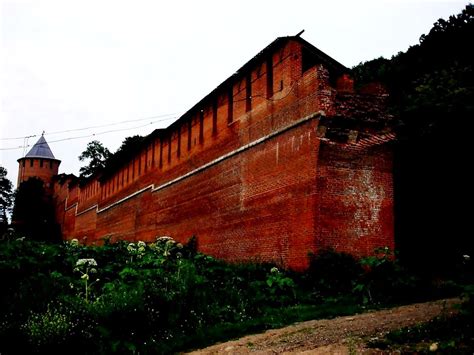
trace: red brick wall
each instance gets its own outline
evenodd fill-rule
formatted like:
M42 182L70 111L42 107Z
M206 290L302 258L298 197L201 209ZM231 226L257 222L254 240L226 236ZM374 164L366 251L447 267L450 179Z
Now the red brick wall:
M369 146L358 152L331 145L321 144L317 117L295 125L301 119L322 110L329 116L337 115L336 89L330 85L328 71L320 64L302 73L300 42L289 41L271 56L273 71L273 97L267 98L267 67L265 58L233 83L232 121L229 121L229 88L223 90L185 116L152 141L104 182L91 181L84 187L58 191L57 201L67 199L66 209L57 212L63 217L62 230L65 238L87 238L87 242L100 242L100 238L108 236L113 239L140 240L153 240L156 236L169 235L183 242L193 235L197 236L199 248L202 252L232 261L249 260L273 261L295 269L307 267L307 254L329 246L358 255L367 255L376 246L393 246L393 204L391 174L391 156L389 148ZM166 187L161 186L263 137L264 141ZM283 128L292 126L277 135L268 137ZM250 90L252 97L250 101L245 96ZM350 82L349 77L338 82Z
M351 150L343 145L329 144L321 144L317 174L317 183L319 194L317 217L317 223L318 227L316 244L318 249L331 248L341 252L347 252L357 256L364 256L372 254L375 248L387 246L394 250L393 181L393 156L389 145L384 145L358 150Z
M228 260L270 260L295 268L305 268L307 252L314 250L316 176L315 176L318 142L315 133L316 120L312 120L290 131L284 133L189 178L155 192L148 191L115 207L98 214L96 236L111 235L117 238L132 240L153 240L156 236L169 235L183 242L192 235L197 235L200 251Z

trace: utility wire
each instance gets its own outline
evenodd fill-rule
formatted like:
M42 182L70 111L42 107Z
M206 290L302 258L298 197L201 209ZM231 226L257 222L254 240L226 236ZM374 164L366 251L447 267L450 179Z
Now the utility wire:
M49 141L48 144L51 143L61 142L64 141L80 139L94 137L110 133L125 131L141 128L163 121L163 119L158 120L152 121L146 124L138 126L119 129L103 131L101 132L85 135L65 138L54 140ZM0 150L11 150L22 149L32 146L30 145L25 145L27 146L23 146L4 148L0 148ZM176 116L174 117L167 118L169 119L173 119L177 118Z
M119 125L125 123L136 122L146 120L152 118L158 118L165 117L165 118L153 121L148 124L141 126L123 129L113 130L98 133L94 134L75 137L71 137L57 140L50 141L50 143L85 138L92 137L108 133L117 132L144 127L151 124L161 121L178 118L177 116L169 117L165 116L175 115L173 114L165 114L161 115L154 116L133 120L127 120L119 122L108 124L73 129L60 131L56 131L45 133L50 135L80 131L96 128L108 127L109 126ZM249 97L245 97L241 99L233 100L234 103L239 102L258 97L266 99L268 101L278 101L284 99L290 95L293 91L297 84L301 80L301 79L295 81L290 87L286 94L282 96L277 98L269 97L261 94L251 95ZM29 136L18 137L8 138L0 138L0 140L12 140L25 139L35 137L38 135L31 135ZM5 148L0 148L0 150L6 150L23 149L31 145L26 145L28 146L24 146Z
M133 120L127 120L114 123L85 127L86 128L81 128L66 130L61 131L45 132L45 135L50 135L63 133L67 133L77 131L81 131L95 128L99 128L111 126L120 125L125 123L136 122L152 119L157 118L166 117L162 119L156 120L154 122L164 121L176 118L175 114L166 114L164 115L152 116L145 118ZM168 116L173 116L171 117L167 117Z
M61 131L45 132L45 135L51 135L55 134L66 133L91 129L118 125L126 123L143 121L152 119L157 118L166 117L162 119L157 121L164 121L168 120L172 118L176 118L176 113L169 113L171 114L166 114L137 119L132 120L128 120L112 123L87 127L71 129ZM33 134L31 135L16 137L0 138L0 140L19 140L21 139L37 137L37 134ZM168 116L173 116L171 117L167 117Z

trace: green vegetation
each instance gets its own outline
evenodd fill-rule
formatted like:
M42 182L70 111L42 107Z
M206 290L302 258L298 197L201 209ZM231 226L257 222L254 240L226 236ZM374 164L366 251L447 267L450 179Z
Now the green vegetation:
M314 258L312 264L327 270L344 258L346 267L357 271L334 289L332 281L339 275L318 274L311 268L305 273L294 273L269 264L229 264L196 252L193 240L184 246L167 237L158 238L154 243L106 243L102 246L83 246L76 240L59 244L48 244L10 236L3 238L0 247L0 275L2 282L0 325L0 352L5 353L56 352L105 353L112 351L125 352L166 353L202 346L241 335L304 320L355 313L365 309L400 302L406 302L423 297L443 296L446 289L442 287L433 288L427 283L408 283L402 292L394 292L400 285L401 272L395 262L388 257L387 250L374 258L357 261L348 255L327 251ZM340 268L340 274L345 273L345 268Z
M419 43L389 59L379 58L362 63L352 69L357 84L362 85L375 81L381 82L389 89L392 112L398 120L398 141L395 152L395 188L397 235L397 247L405 264L410 264L414 267L423 267L426 273L432 275L444 273L446 278L457 274L461 255L474 253L473 246L465 231L470 229L470 217L458 197L464 196L470 185L470 176L462 172L464 163L470 160L471 122L474 115L474 54L470 44L474 35L474 5L469 3L461 13L446 20L438 20L428 34L421 36Z
M6 176L8 171L4 167L0 166L0 236L7 231L8 225L8 221L7 214L11 211L11 207L13 203L13 186L10 180Z
M54 207L50 193L46 190L42 180L35 177L31 177L26 181L22 182L15 193L15 201L13 211L13 219L15 222L15 231L29 238L40 241L47 237L49 241L60 241L59 227L55 222Z
M105 166L105 162L111 155L110 151L100 142L95 140L88 143L86 149L79 155L78 159L81 161L88 161L88 165L84 166L80 168L80 178L84 179L88 178L96 174L102 170Z

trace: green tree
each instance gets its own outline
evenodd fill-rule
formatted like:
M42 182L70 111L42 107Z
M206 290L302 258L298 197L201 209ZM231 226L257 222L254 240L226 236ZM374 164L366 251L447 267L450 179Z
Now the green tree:
M391 110L399 119L398 135L399 139L395 153L395 186L397 247L401 252L400 257L415 267L423 266L429 272L435 271L443 273L459 263L463 254L473 255L474 249L465 231L471 229L469 223L471 216L458 200L467 199L466 191L470 191L472 175L464 170L465 163L472 160L471 153L472 131L470 127L474 111L474 55L470 45L474 36L474 5L469 4L461 13L446 20L438 20L428 34L421 36L419 43L389 59L379 58L360 64L353 69L354 77L359 84L378 81L386 85L391 95Z
M125 138L121 145L115 153L111 154L109 158L105 162L102 178L106 178L113 174L116 170L122 166L124 161L127 161L132 158L138 151L142 146L142 144L146 138L139 135L129 137Z
M8 171L4 167L0 166L0 235L2 235L6 230L8 226L8 219L7 215L9 211L10 212L13 200L13 186L10 180L6 176Z
M45 241L59 241L59 229L55 222L54 207L50 196L45 190L43 180L36 178L29 178L28 180L21 183L15 194L15 201L13 211L12 221L15 228L16 232L34 240Z
M84 166L80 168L80 178L87 178L95 174L104 168L106 160L110 157L111 153L101 142L95 140L87 144L86 150L82 152L80 156L78 157L80 161L88 161L88 165Z

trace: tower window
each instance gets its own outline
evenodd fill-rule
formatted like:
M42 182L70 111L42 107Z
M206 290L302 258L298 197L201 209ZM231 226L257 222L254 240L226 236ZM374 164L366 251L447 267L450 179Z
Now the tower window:
M50 169L54 168L53 167L53 163L51 160L50 162L49 166L50 164Z
M30 167L33 167L34 161L34 159L30 159Z
M43 159L40 159L40 167L43 167L43 161L44 163Z

